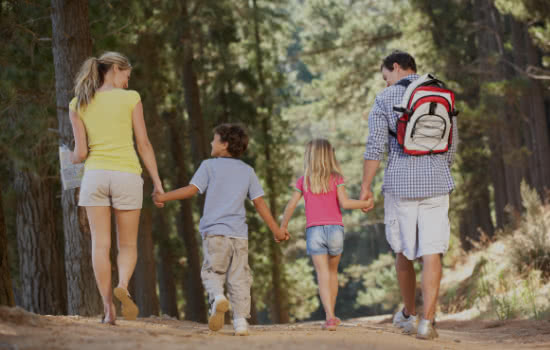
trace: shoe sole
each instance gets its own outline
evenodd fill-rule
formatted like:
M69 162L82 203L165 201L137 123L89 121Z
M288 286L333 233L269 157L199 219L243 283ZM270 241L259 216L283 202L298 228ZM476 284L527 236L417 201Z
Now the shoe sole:
M118 287L114 289L114 294L117 299L121 302L122 306L122 314L125 320L131 321L136 319L139 313L139 309L137 306L128 295L126 291L122 288Z
M241 331L239 332L235 332L234 335L237 336L249 336L249 332L247 331Z
M415 336L419 339L426 340L432 340L438 338L438 333L434 330L431 332L427 332L429 333L424 335L419 333Z
M222 300L216 305L216 309L214 314L209 317L208 323L209 329L213 331L217 331L221 329L223 327L225 319L225 314L229 309L229 304L228 300Z

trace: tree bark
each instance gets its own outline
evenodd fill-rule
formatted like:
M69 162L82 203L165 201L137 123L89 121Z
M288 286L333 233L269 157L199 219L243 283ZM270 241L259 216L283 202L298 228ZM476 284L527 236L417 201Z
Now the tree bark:
M6 226L5 222L2 198L2 189L0 185L0 305L10 306L14 306L15 302L8 258L8 244Z
M207 308L205 302L205 293L200 274L201 269L200 248L195 227L193 216L191 199L188 199L180 201L180 214L177 219L178 233L185 245L187 264L185 268L185 278L184 289L186 297L186 303L184 311L186 319L201 322L206 322ZM170 115L165 118L169 124L172 155L176 169L176 184L183 186L188 184L190 179L187 174L187 166L184 154L186 154L184 145L181 141L181 135L177 132L180 128L175 119L175 115Z
M59 238L56 230L53 200L54 196L52 184L36 175L26 171L18 171L15 183L15 188L17 193L16 218L17 234L21 288L21 306L27 310L36 313L57 315L66 313L66 284Z
M133 276L134 282L134 297L136 302L139 307L139 317L146 317L159 314L159 304L156 285L156 266L154 256L154 247L152 234L153 226L153 220L152 207L145 205L141 212L138 239L138 258L135 271ZM144 193L152 193L152 183L149 177L145 177Z
M73 137L68 112L68 106L73 94L73 81L80 66L87 57L91 56L92 46L88 17L88 2L84 0L65 1L61 0L51 0L52 8L51 12L53 40L53 53L56 83L56 101L60 138L63 143L69 145ZM95 315L101 313L103 309L102 304L93 273L91 257L91 237L85 209L77 206L79 189L62 191L62 200L65 241L65 258L68 299L68 314Z
M155 239L157 243L157 250L158 254L157 259L157 273L159 286L160 302L160 307L162 314L170 316L179 319L179 313L177 305L177 298L175 272L174 268L177 263L177 259L170 241L169 229L166 223L165 215L163 211L156 211L154 215L155 228Z
M253 0L253 11L256 59L256 65L260 91L259 105L263 109L267 109L268 113L261 116L262 136L264 144L265 170L265 175L268 191L268 199L269 205L274 217L277 217L277 209L274 167L272 163L271 151L272 143L270 118L272 109L266 100L266 88L263 70L263 55L261 49L261 40L259 24L259 12L256 0ZM270 239L271 270L272 276L272 293L273 297L272 304L272 318L274 323L289 323L288 302L286 292L283 287L282 254L279 245Z

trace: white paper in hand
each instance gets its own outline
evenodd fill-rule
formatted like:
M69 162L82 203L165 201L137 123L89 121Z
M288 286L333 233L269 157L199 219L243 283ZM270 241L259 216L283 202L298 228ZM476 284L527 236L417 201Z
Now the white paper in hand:
M80 186L84 172L84 163L74 164L72 163L70 158L71 150L67 146L63 145L59 147L59 153L61 169L61 177L63 189L67 190L76 188Z

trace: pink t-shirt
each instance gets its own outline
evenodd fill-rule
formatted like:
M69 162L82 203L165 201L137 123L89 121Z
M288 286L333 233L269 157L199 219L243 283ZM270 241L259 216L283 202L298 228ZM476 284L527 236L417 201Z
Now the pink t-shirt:
M330 183L330 191L327 193L313 194L308 187L308 191L304 191L304 178L303 176L298 179L296 186L296 190L300 191L303 194L305 202L306 228L323 225L339 225L343 226L342 216L337 194L337 187L344 185L343 177L332 177Z

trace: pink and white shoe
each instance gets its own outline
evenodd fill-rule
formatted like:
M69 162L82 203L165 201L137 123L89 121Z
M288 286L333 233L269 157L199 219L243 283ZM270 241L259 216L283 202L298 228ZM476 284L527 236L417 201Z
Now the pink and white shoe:
M322 327L323 330L335 331L338 325L336 318L331 318L324 323Z

